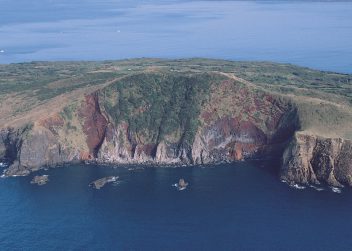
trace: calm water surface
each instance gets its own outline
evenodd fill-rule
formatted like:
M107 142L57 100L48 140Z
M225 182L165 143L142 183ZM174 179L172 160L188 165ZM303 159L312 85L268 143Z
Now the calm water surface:
M136 57L156 57L169 58L192 57L208 57L239 60L266 60L293 63L320 69L352 73L352 2L330 2L286 1L277 2L267 1L203 1L181 0L141 0L137 1L97 0L38 0L34 1L20 0L0 0L0 51L0 63L5 63L38 60L89 60L116 59Z
M276 166L272 162L254 162L230 164L204 168L199 167L185 168L150 168L138 171L131 171L122 167L116 169L93 166L72 166L42 172L49 174L50 182L44 186L30 185L31 177L0 179L0 237L1 249L56 250L226 250L347 250L352 246L351 218L352 199L350 190L346 190L339 194L326 190L320 192L309 188L302 190L293 189L278 180L277 174L272 171ZM122 182L116 186L110 184L97 191L88 186L89 182L107 175L119 175ZM182 177L190 183L189 188L183 191L177 191L172 185Z

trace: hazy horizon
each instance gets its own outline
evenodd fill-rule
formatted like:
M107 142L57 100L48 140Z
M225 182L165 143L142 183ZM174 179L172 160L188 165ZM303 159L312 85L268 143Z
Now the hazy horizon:
M352 9L352 2L293 1L289 0L275 1L262 0L258 1L205 1L147 0L127 2L107 0L103 1L87 0L71 1L65 0L61 1L43 0L32 2L3 0L0 12L0 63L9 63L35 61L80 60L114 60L128 58L153 57L162 58L184 58L197 57L233 60L243 60L270 61L296 64L317 69L341 72L352 72Z

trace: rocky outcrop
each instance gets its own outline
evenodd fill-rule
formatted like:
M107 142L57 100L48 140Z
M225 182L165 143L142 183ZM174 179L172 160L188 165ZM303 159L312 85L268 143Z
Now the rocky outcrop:
M252 123L248 121L241 121L237 118L232 118L226 117L218 120L212 125L203 129L201 133L197 134L196 138L193 145L193 150L192 154L196 164L210 163L216 161L226 161L241 160L251 155L254 155L259 149L267 144L267 137L262 130L258 128Z
M6 147L9 149L14 148L7 158L13 161L12 165L5 171L5 175L11 176L14 175L25 175L44 166L54 166L69 161L68 155L62 148L56 137L46 128L41 127L34 130L18 132L15 136L10 133L8 137L13 137L16 144L14 145L6 143Z
M89 184L89 186L90 186L98 190L105 186L106 184L110 183L115 182L117 181L119 177L117 176L107 176L109 177L105 177L94 181Z
M153 164L157 165L184 164L203 164L240 161L248 159L274 157L282 159L281 178L290 183L311 184L324 183L333 186L352 185L352 141L340 138L324 138L306 133L301 127L301 116L299 108L292 99L254 87L245 82L241 82L228 76L203 74L177 76L153 73L129 78L119 83L111 84L104 88L81 96L72 104L61 112L43 116L32 124L18 128L3 128L0 132L0 159L7 159L11 165L4 173L9 176L26 175L42 167L83 160L94 161L101 163L128 164Z
M281 171L281 178L289 182L293 182L303 184L319 184L323 183L332 186L340 187L344 185L352 186L352 141L339 138L326 138L310 135L303 133L296 133L292 141L286 150L283 157L283 163Z
M47 184L47 183L49 180L49 176L47 175L37 175L35 176L34 176L30 183L32 184L36 184L40 186Z

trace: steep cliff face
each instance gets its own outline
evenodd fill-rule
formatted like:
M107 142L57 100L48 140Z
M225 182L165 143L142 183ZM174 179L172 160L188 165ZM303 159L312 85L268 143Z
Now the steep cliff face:
M285 152L283 159L283 167L281 171L281 178L289 182L294 182L304 184L319 184L323 183L328 185L340 187L344 185L352 186L352 141L339 138L325 138L309 135L302 133L297 133Z
M107 126L107 121L101 112L98 100L98 93L96 92L85 96L85 100L82 103L81 107L78 112L78 116L83 120L83 131L86 136L86 143L89 149L88 156L87 154L88 159L96 158L100 149L102 143L103 143Z
M221 161L232 162L230 161L249 159L247 158L270 157L276 155L280 155L285 145L292 135L294 131L298 129L298 121L296 108L289 102L259 90L250 90L250 87L236 81L225 80L213 88L210 100L204 107L200 117L203 123L203 127L200 127L193 144L192 154L194 162L200 164Z
M44 128L41 128L34 131L29 132L26 136L21 138L21 143L17 147L17 155L11 167L5 171L5 174L9 176L14 175L26 175L33 171L37 170L42 167L47 166L54 166L62 163L67 160L67 156L65 152L61 149L60 145L54 135L48 130Z
M110 123L106 131L106 136L99 152L99 161L126 163L149 163L170 164L174 163L195 164L201 164L221 162L228 162L250 158L269 156L276 151L280 152L297 127L296 111L294 106L288 102L277 99L273 96L262 92L252 93L248 87L234 80L221 77L216 82L208 84L210 90L209 94L205 93L199 98L195 92L192 100L187 100L187 90L178 101L168 96L164 106L177 103L182 107L171 107L172 111L163 107L159 107L161 116L156 116L152 123L160 119L153 128L136 128L133 124L133 117L142 113L148 113L156 104L141 97L140 102L129 115L130 122L124 121L120 122L113 121L114 113L119 108L113 107L121 104L121 99L116 103L117 96L123 95L121 91L116 95L109 93L113 98L107 100L106 95L100 95L104 99L103 103L112 104L113 109L105 109L106 117L110 118ZM176 113L177 121L171 114L176 110L181 110L186 103L194 103L191 110L194 114L192 118L178 119L185 114ZM168 123L171 119L175 120L173 132L165 133ZM134 90L133 95L138 95L138 90ZM194 128L190 128L192 123L198 126Z
M12 160L17 158L18 152L19 147L20 149L21 143L21 135L25 134L28 130L27 128L22 129L24 130L20 130L6 129L0 130L0 159L8 159Z
M38 115L34 112L28 123L15 126L8 125L0 130L0 160L7 159L12 165L4 171L6 176L25 175L45 166L54 166L73 161L96 161L100 163L127 164L153 164L158 165L181 164L204 164L237 161L260 158L282 158L281 178L290 183L315 184L323 183L333 186L352 185L352 142L343 137L324 137L316 135L326 134L332 128L338 128L338 132L348 133L350 128L348 122L352 115L347 106L314 98L298 97L270 91L270 88L253 84L228 73L194 71L174 72L150 70L111 81L92 91L79 92L68 99L67 103L51 113ZM307 131L306 128L318 130L316 134ZM329 121L328 114L334 115L334 121ZM23 121L22 117L13 121Z
M289 102L259 90L254 90L230 77L217 74L164 74L150 73L130 77L82 97L73 104L65 107L63 111L35 122L33 127L15 135L3 133L2 155L10 156L11 151L16 153L11 155L13 163L5 175L24 175L43 166L48 166L76 160L94 160L99 162L112 163L199 164L226 162L269 156L282 152L284 147L297 128L297 117L295 107ZM4 138L14 138L12 145Z
M2 159L4 159L11 163L11 167L5 170L4 174L8 176L26 175L45 166L55 166L68 160L69 154L62 149L56 136L49 130L43 127L38 127L34 129L32 126L27 126L18 130L9 129L1 131L1 139L0 144Z

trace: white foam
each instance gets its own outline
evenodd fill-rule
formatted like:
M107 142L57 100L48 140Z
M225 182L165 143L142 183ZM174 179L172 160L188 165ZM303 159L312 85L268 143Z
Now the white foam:
M333 192L336 193L341 193L342 191L340 188L336 187L330 187Z
M325 188L314 186L315 185L311 185L309 186L317 191L323 191L324 189Z
M119 181L115 181L111 184L114 186L117 186L123 182Z
M307 188L304 186L302 186L298 184L292 184L294 185L290 185L290 187L294 187L293 188L301 190Z

